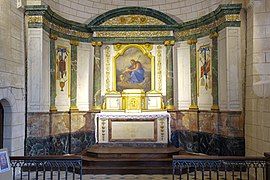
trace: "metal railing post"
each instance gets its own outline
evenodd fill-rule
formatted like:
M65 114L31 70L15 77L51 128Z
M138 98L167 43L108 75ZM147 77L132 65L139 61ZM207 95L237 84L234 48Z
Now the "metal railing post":
M264 155L266 158L266 165L265 166L266 173L265 177L266 175L266 180L270 180L270 152L266 152L268 153L264 153Z

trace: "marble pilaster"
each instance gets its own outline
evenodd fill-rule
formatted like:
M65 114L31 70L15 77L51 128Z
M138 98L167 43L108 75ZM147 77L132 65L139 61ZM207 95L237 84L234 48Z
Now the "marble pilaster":
M190 69L191 87L191 104L189 108L190 109L198 109L198 103L197 94L198 90L197 83L197 68L196 51L196 47L197 39L191 39L186 42L190 45Z
M214 110L219 110L219 106L218 91L218 34L219 33L215 32L210 35L210 39L212 39L212 73L212 89L213 103L211 109Z
M74 40L70 40L71 50L71 73L70 96L70 111L74 111L78 110L77 105L77 47L79 44L79 42Z
M174 95L173 78L174 78L173 71L173 46L175 42L173 41L165 41L164 44L166 47L166 104L165 102L166 108L171 110L174 109Z
M93 109L101 109L102 104L101 93L101 50L102 42L93 42L92 45L94 48L94 69L93 78L94 76L93 83Z
M55 105L56 91L56 74L55 76L56 70L56 56L55 41L57 40L57 36L52 34L50 36L50 111L57 111L57 109Z

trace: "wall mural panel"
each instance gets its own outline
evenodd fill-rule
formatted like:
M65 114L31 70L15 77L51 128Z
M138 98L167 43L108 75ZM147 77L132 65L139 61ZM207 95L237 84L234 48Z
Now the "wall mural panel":
M204 45L199 47L198 52L198 83L199 91L201 90L202 92L209 91L212 89L212 77L211 64L212 66L211 57L211 48L209 43L208 45Z
M59 85L61 89L61 91L64 91L64 88L67 83L68 85L69 75L70 75L69 71L70 57L70 53L67 47L61 46L57 46L56 51L56 80L60 81L59 82Z

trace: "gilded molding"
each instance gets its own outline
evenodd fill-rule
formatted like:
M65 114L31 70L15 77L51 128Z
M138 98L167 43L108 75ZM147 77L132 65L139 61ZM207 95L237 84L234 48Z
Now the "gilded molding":
M100 32L96 32L96 37L156 37L169 36L171 35L171 31L98 31Z
M203 25L199 27L186 30L177 32L175 33L175 37L178 39L190 36L197 34L198 34L209 31L209 30L214 29L218 27L224 23L227 22L240 22L240 15L238 14L230 14L222 17L217 20L216 20L211 23L204 25Z
M190 45L192 45L197 43L197 39L190 39L186 42Z
M27 19L28 23L43 23L43 16L27 16Z
M63 33L61 34L69 35L81 38L88 38L92 37L92 33L82 32L75 30L63 27L55 24L47 20L45 17L41 16L27 16L28 24L40 24L44 25L50 29L55 31L58 32Z
M121 25L165 25L165 23L155 18L149 16L143 15L120 15L122 16L115 17L106 21L100 25L102 26L106 26Z

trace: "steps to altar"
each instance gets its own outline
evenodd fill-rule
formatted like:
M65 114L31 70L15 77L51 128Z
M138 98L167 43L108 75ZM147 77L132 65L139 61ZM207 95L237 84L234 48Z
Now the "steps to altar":
M86 174L172 174L172 155L182 154L185 152L180 148L171 147L159 148L147 147L143 148L129 147L107 147L96 145L86 150L82 157L83 159L83 173Z

